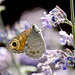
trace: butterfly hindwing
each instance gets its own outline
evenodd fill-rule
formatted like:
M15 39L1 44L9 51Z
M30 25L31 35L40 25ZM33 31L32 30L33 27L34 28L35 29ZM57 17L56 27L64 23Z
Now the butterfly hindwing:
M40 58L45 51L45 45L43 37L41 33L41 30L36 28L36 27L35 25L33 29L32 27L32 32L31 33L28 37L25 43L25 48L24 48L26 55L30 57L31 58L36 59Z

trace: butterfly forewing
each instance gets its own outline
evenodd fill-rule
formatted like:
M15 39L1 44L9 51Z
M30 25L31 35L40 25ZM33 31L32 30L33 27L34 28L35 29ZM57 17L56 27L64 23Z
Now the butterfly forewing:
M23 32L19 34L12 39L7 46L7 48L10 52L15 53L23 53L24 51L25 42L30 34L32 30L33 29L29 29L27 30L26 30ZM15 46L14 44L15 42Z

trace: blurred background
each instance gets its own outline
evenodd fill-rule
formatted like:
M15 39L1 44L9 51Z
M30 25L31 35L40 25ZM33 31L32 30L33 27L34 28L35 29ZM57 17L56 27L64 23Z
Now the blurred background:
M8 0L4 0L6 1L2 2L2 5L5 5L6 9L3 13L2 11L2 15L5 26L7 24L13 25L15 22L15 21L19 20L20 16L21 18L22 13L26 11L27 10L31 10L36 7L40 7L47 10L48 11L52 10L56 5L57 5L65 11L68 17L69 20L70 18L70 1L66 0L61 1L59 0L54 1L56 0L10 0L12 1Z
M6 10L1 13L3 21L3 22L5 26L10 25L10 27L14 25L15 23L20 21L21 18L23 18L22 16L25 15L25 16L27 15L27 16L28 17L30 17L26 19L29 19L30 18L30 23L32 19L33 20L34 20L34 24L36 22L38 22L36 24L40 24L38 23L39 21L38 20L35 16L36 15L38 18L41 16L43 16L43 13L42 13L45 9L47 12L51 11L57 4L63 11L64 9L64 11L67 15L68 19L71 20L70 11L70 1L64 0L62 1L58 0L56 1L52 0L54 1L50 0L45 0L47 1L43 0L34 0L36 1L32 0L28 1L30 0L21 0L23 1L19 0L15 0L17 1L11 0L12 1L8 0L6 0L1 3L1 4L5 6L6 8ZM61 24L61 28L67 32L69 34L71 31L71 27L69 25L63 24L65 25ZM28 15L27 14L23 14L27 12L25 11L29 11L30 12L32 10L37 12L37 13L32 13L34 14L34 17L31 16L31 19L30 16L32 14L28 14ZM39 10L39 13L40 13L38 17L36 14L38 13L37 11ZM39 7L39 8L35 10L33 10L34 8L38 7ZM35 17L37 19L37 21L35 21ZM31 22L33 23L33 21ZM55 29L57 29L56 27ZM27 18L25 17L24 18Z
M43 62L47 60L45 59L33 60L26 56L25 53L17 54L11 54L11 53L7 51L6 46L9 41L18 34L27 29L31 28L32 23L33 24L35 24L40 28L42 28L41 21L40 22L40 17L42 17L44 11L48 12L50 11L58 5L67 15L68 19L71 20L70 11L70 1L68 0L4 0L6 1L1 0L0 1L1 5L5 6L6 9L0 13L1 14L0 17L0 23L1 21L0 30L0 75L20 75L20 74L15 67L17 67L15 63L14 65L14 61L16 60L16 62L20 68L20 69L22 73L22 75L30 75L34 72L39 72L39 68L38 70L37 65L39 62ZM47 29L46 30L42 32L46 43L47 49L63 49L67 47L71 49L73 49L72 47L68 47L67 45L65 46L63 46L58 43L59 41L60 35L58 33L59 29L60 30L58 26L57 28ZM70 75L74 75L74 69L70 69L72 68L69 69L65 71L61 70L56 70L57 74L60 75L61 72L61 75ZM61 28L69 34L70 32L71 34L71 27L69 25L65 24L61 24ZM59 38L54 38L57 36ZM69 71L71 72L73 73L69 73ZM2 1L4 2L1 3L1 1ZM15 60L14 58L15 56ZM63 73L64 71L64 74Z

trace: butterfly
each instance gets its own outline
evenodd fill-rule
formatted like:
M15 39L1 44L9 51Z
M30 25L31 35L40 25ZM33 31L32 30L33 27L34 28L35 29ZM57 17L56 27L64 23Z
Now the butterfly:
M45 51L46 48L44 39L40 28L39 29L36 25L32 25L32 28L26 30L22 32L16 36L11 40L7 46L8 51L15 53L24 53L29 57L35 59L39 59Z

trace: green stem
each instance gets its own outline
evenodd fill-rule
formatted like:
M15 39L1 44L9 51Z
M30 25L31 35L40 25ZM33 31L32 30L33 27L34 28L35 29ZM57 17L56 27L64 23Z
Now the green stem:
M5 29L3 22L1 15L1 11L0 13L0 29Z
M75 1L71 0L70 0L70 4L71 16L72 27L72 31L74 42L74 50L75 48L75 31L74 18L74 6L73 2Z
M12 53L10 53L12 57L12 60L15 66L19 73L19 75L21 75L20 69L18 64L17 64L15 59Z
M74 6L73 2L75 1L71 0L70 0L70 5L71 15L71 19L73 26L74 24Z
M74 40L74 50L75 48L75 26L73 24L72 28L72 32Z

